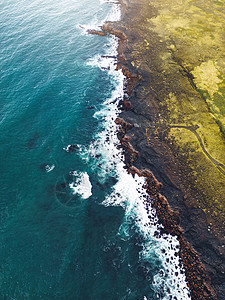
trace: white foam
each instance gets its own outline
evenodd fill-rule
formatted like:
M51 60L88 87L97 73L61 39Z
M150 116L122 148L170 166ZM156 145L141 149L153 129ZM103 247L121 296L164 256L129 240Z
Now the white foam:
M77 144L70 144L66 147L63 147L63 150L69 153L70 152L76 152L76 149L78 151L80 149L81 145Z
M160 272L154 276L153 287L161 299L170 299L169 296L179 299L190 299L189 292L185 278L184 272L184 268L180 267L179 250L179 243L176 237L172 236L169 234L160 234L160 230L164 227L158 223L158 219L155 211L152 207L150 198L146 192L144 178L140 178L136 174L134 178L130 175L119 165L118 182L115 184L113 193L107 196L103 203L105 206L119 205L124 207L125 211L125 216L124 221L120 228L119 234L125 239L129 237L130 227L131 222L136 224L136 229L142 237L144 241L142 244L143 249L140 255L140 260L152 261L154 257L158 258L162 266Z
M117 0L100 0L101 5L103 3L110 3L119 4L119 1Z
M45 168L46 172L51 172L55 167L55 165L53 164L51 165L46 165Z
M83 34L87 34L87 31L90 30L100 30L101 27L106 21L111 22L115 22L120 20L121 19L121 15L120 4L116 1L99 0L99 2L100 6L105 4L106 3L111 6L111 10L110 8L109 12L105 18L100 21L101 20L98 20L96 16L93 16L91 23L85 24L77 24L76 28L81 29Z
M70 150L71 144L67 145L69 146L63 148L64 151L69 152Z
M109 47L105 53L103 57L103 55L97 55L87 61L87 65L94 67L98 67L102 70L106 70L109 71L110 74L116 76L117 78L115 69L116 65L116 61L115 58L117 57L118 39L117 37L113 36L110 39L109 43Z
M84 199L88 199L92 194L92 186L88 176L87 172L81 172L79 173L75 171L71 172L71 174L75 177L75 181L69 184L69 186L73 191L73 195L78 194Z
M102 128L96 136L94 141L89 148L83 148L80 154L83 159L87 160L97 174L100 181L106 181L110 176L114 176L118 180L113 188L113 192L106 197L102 204L106 206L113 206L117 205L124 207L125 213L124 221L120 228L119 233L123 239L129 238L129 233L131 224L136 223L135 227L143 239L142 250L140 254L140 260L145 261L152 261L154 256L160 261L161 269L159 273L155 275L152 284L159 298L164 300L171 299L190 299L189 290L185 279L184 270L179 260L179 243L177 239L169 234L159 234L162 227L159 223L155 211L151 205L151 200L146 191L144 178L141 178L136 175L134 177L125 171L124 156L119 146L120 144L117 135L117 127L115 120L119 113L118 105L119 101L123 99L124 76L120 70L116 72L115 68L116 60L112 58L108 59L100 56L97 56L87 62L92 68L97 66L104 71L106 68L113 79L114 89L110 98L105 101L101 110L95 113L95 117L102 120ZM105 56L117 56L118 39L112 36L110 39L111 46ZM100 164L95 158L100 153ZM148 294L143 298L147 300ZM105 0L104 3L109 2Z
M120 4L119 5L118 1L104 1L105 3L109 3L113 4L111 10L107 16L106 19L109 23L109 21L113 22L120 21L121 17L121 13Z

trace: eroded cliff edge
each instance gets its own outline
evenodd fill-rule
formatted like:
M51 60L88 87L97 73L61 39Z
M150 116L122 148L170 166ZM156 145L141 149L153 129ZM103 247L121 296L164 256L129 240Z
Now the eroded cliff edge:
M122 119L134 125L126 134L134 149L139 152L139 157L131 163L140 170L147 168L153 172L157 179L163 183L161 193L167 197L172 208L180 212L181 226L187 239L197 251L211 278L212 285L219 299L223 299L225 292L225 256L224 252L225 206L225 140L224 135L225 121L225 97L224 28L225 22L224 5L222 1L195 1L189 0L149 1L140 0L136 1L121 1L123 9L123 17L121 22L112 26L118 29L118 37L126 42L120 44L119 52L121 67L130 79L127 89L127 94L124 107L126 111L121 114ZM106 31L110 32L110 27L104 27ZM203 294L201 299L206 299Z

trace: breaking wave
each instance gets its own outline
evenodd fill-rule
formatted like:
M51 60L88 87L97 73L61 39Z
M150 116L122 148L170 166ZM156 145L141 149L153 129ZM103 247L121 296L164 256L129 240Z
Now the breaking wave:
M112 78L112 82L114 89L110 98L105 101L101 110L94 114L96 118L101 119L101 128L95 137L95 141L87 148L82 148L81 155L88 163L98 175L99 181L104 182L112 175L117 181L111 193L107 195L102 204L106 206L122 206L125 211L124 221L120 228L119 235L123 238L128 238L131 228L135 223L135 230L142 238L142 250L140 253L140 261L150 261L154 260L161 265L160 272L156 274L152 283L152 287L155 291L159 299L190 299L190 293L187 285L183 266L179 256L179 252L180 246L177 238L168 234L160 234L162 227L159 223L156 213L151 204L152 200L146 191L144 178L128 174L125 168L124 157L117 135L117 126L114 121L120 112L118 106L124 95L124 84L125 78L120 69L115 71L118 43L118 39L114 36L110 38L110 46L105 56L97 56L86 63L92 67L98 67L103 71L107 71ZM115 3L115 11L118 11L119 5ZM144 299L149 299L147 294ZM116 22L119 19L115 18Z
M88 176L87 172L83 172L79 173L75 171L73 171L71 175L75 177L76 178L74 182L70 183L69 186L72 190L74 195L79 194L82 198L83 199L88 199L92 194L92 186Z

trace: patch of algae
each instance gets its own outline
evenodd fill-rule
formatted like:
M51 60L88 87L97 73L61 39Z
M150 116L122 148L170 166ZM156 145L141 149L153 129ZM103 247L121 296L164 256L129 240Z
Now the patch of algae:
M225 133L225 77L217 68L215 64L212 60L208 60L207 62L203 62L200 66L195 67L192 73L194 77L194 82L199 90L201 91L210 109L214 116L219 122L222 132Z
M219 86L223 81L221 77L220 78L220 73L212 60L208 60L210 61L204 62L199 66L195 67L192 73L194 76L194 81L198 89L208 92L209 96L213 99L214 94L219 91Z
M170 43L168 47L171 51L174 58L177 61L189 72L194 76L193 80L196 85L197 89L201 92L205 99L211 112L220 125L222 132L225 132L225 5L224 1L206 0L170 0L166 2L152 0L151 2L158 11L158 15L148 20L150 25L164 40Z
M206 213L209 220L215 220L218 225L225 225L225 32L225 2L217 0L170 0L166 1L160 0L150 0L149 2L156 12L152 17L147 19L148 32L155 32L167 47L158 49L156 61L161 74L165 74L165 82L161 87L161 98L162 108L166 111L163 122L168 128L168 143L172 144L175 152L179 153L180 160L184 162L183 168L190 190L195 190L196 197L193 201L196 207L201 207ZM157 74L152 71L154 77Z

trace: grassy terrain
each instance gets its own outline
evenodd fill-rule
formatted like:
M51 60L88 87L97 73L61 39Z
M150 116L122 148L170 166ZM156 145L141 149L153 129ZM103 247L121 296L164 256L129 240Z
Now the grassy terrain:
M222 232L225 224L225 2L208 0L171 0L165 1L161 0L139 1L145 3L139 15L132 18L134 34L142 38L132 42L132 48L133 58L132 65L143 73L147 71L150 75L149 81L143 90L144 100L150 104L152 100L148 96L149 92L157 92L160 104L160 114L154 116L154 122L156 127L155 136L159 130L164 131L165 140L175 155L181 172L182 179L185 183L187 194L190 194L189 205L201 208L206 214L210 226L209 230L213 230ZM153 125L145 123L147 131Z

